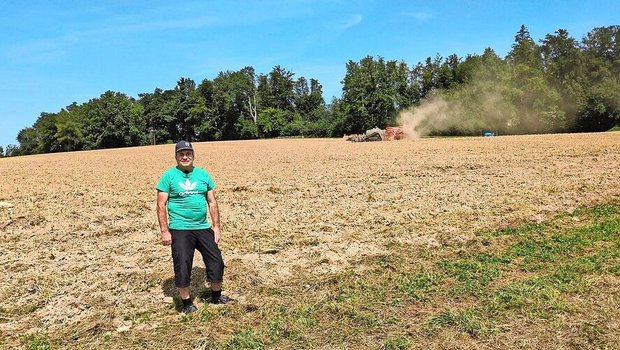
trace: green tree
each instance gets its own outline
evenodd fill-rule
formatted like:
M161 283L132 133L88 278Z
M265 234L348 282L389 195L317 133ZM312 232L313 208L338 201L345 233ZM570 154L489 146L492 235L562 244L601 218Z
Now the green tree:
M305 77L300 77L295 83L294 93L295 91L295 108L304 120L314 122L320 119L324 113L325 105L322 94L322 85L315 79L310 79L310 86L308 86L308 82Z
M289 119L287 116L287 112L276 108L269 107L259 113L257 121L257 128L259 136L264 137L276 137L280 136L285 127L289 121Z
M109 148L141 145L146 143L146 125L142 118L143 108L132 99L122 93L107 91L98 98L90 100L85 108L85 116L86 122L84 127L86 148L91 149Z
M268 77L268 81L270 92L272 105L266 106L264 107L271 107L286 111L294 111L294 82L293 78L294 74L278 65L273 68Z
M586 72L582 88L583 94L579 104L575 126L576 131L604 131L620 123L618 115L618 107L620 103L620 94L618 93L620 86L620 25L595 28L582 39L582 47L585 57Z
M525 25L521 25L520 29L515 36L515 41L508 55L508 59L514 67L520 65L524 65L536 70L542 68L542 62L540 53L540 49L531 37L529 32Z
M606 70L612 75L617 77L620 73L620 25L613 25L606 27L598 27L586 34L582 41L583 48L589 60L594 59L602 61L600 62L593 62L598 65L602 62Z
M461 81L442 95L453 107L448 111L450 114L446 121L439 124L440 128L433 130L432 134L473 135L481 135L484 131L491 130L503 134L507 133L511 124L515 119L514 106L510 98L512 91L511 84L511 69L492 49L487 48L482 55L469 55L455 68L457 79Z
M512 98L518 113L518 119L517 123L511 125L513 133L545 133L563 131L566 126L566 121L565 114L560 108L560 94L554 89L548 85L541 72L525 65L520 64L515 67L513 81L513 93Z
M197 86L197 92L202 98L204 102L204 117L196 128L199 140L213 140L217 139L218 131L218 126L219 120L215 106L215 89L213 81L205 79Z
M458 67L460 63L460 60L456 54L452 54L446 58L444 62L440 66L437 73L437 77L436 88L448 90L460 83L458 75Z
M78 107L74 104L69 110L65 109L61 110L57 115L56 122L56 131L54 138L62 151L73 151L82 149L84 141L82 119L83 121L83 115Z
M240 98L244 100L246 104L246 108L242 108L242 116L241 120L246 121L251 120L255 124L257 123L258 111L261 108L257 99L257 78L253 67L248 66L240 70L241 80L240 90L238 92Z
M180 138L191 141L195 141L198 136L197 127L202 126L207 117L206 101L196 89L196 85L193 80L186 78L181 78L177 83L174 93L174 98L168 101L170 105L171 114Z
M516 36L512 49L508 54L507 59L513 68L512 88L512 99L518 112L517 123L511 124L512 132L519 133L542 133L560 131L565 129L566 125L565 113L560 109L560 95L553 87L549 85L544 77L543 70L542 58L540 49L532 39L526 27L522 25Z
M244 126L250 125L248 120L252 120L254 123L257 116L257 101L254 69L250 66L235 72L228 71L224 72L220 72L213 82L213 95L214 119L210 122L214 125L217 125L216 139L234 139L239 138L240 131L247 132Z
M11 155L24 155L33 154L37 153L38 145L38 137L36 129L33 127L27 127L20 130L16 138L19 144L19 147L14 149ZM7 152L8 154L8 147Z
M412 104L408 81L409 71L405 62L385 61L381 56L376 60L369 55L358 62L350 61L346 65L347 71L343 83L343 106L339 107L346 115L343 125L343 132L348 133L360 133L375 127L385 127L393 122L399 110Z
M57 113L41 113L40 117L36 121L33 126L36 132L36 144L35 153L42 153L57 152L62 150L55 137L57 130L56 122L57 122Z
M171 102L174 98L175 92L171 90L164 91L157 87L153 93L146 93L138 95L140 98L138 102L142 105L143 111L143 117L145 121L147 130L153 130L156 143L165 143L180 139L179 132L173 114L173 103Z
M588 89L586 96L579 107L576 125L577 130L591 132L606 131L616 126L620 125L620 83L616 80L609 79Z
M424 98L440 86L439 81L439 77L442 58L440 55L436 55L435 58L427 57L424 63L418 63L412 71L413 82L418 88L420 99Z
M585 80L585 61L584 56L578 45L577 41L571 37L567 31L563 29L559 29L553 34L548 34L541 42L541 49L544 73L546 80L560 95L560 105L566 116L568 121L574 120L577 113L578 106L583 94L583 83Z
M57 131L56 123L57 115L53 113L48 113L42 112L32 127L23 128L18 134L17 139L20 145L14 152L20 155L54 152L62 150L55 138L55 135Z

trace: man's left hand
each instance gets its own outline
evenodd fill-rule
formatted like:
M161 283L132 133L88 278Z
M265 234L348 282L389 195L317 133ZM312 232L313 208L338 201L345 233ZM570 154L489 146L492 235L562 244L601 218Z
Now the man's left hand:
M214 241L215 239L216 244L220 244L219 243L221 236L221 231L220 227L213 227L214 237Z

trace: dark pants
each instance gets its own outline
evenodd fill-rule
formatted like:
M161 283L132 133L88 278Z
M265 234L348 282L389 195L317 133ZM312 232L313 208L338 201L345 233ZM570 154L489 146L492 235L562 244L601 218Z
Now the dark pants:
M211 283L218 283L223 281L224 264L220 250L214 239L214 231L211 228L199 230L178 230L170 229L172 237L172 245L171 245L175 277L175 287L180 288L189 287L194 254L196 248L202 255L206 271L206 280Z

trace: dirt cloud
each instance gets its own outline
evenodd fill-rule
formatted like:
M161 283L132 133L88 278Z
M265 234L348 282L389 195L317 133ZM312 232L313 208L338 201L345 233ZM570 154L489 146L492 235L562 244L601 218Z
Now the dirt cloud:
M403 111L399 114L398 123L409 138L417 138L428 135L434 130L449 120L451 114L450 112L451 106L440 94L427 99L423 100L420 106Z
M520 120L516 119L516 108L510 99L511 89L508 83L488 72L482 72L474 73L472 79L465 84L448 90L435 91L424 99L416 106L401 112L398 118L398 123L405 131L412 138L436 134L451 135L480 135L486 131L492 131L497 133L518 132Z

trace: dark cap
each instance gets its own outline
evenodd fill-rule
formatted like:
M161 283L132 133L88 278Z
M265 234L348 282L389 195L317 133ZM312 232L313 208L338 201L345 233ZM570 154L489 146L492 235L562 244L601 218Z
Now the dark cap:
M175 150L175 154L180 151L185 150L193 150L191 143L187 141L178 141L180 142L176 143Z

